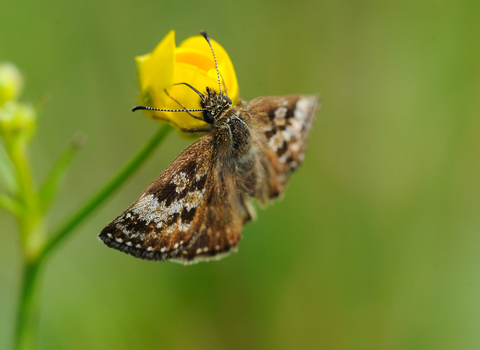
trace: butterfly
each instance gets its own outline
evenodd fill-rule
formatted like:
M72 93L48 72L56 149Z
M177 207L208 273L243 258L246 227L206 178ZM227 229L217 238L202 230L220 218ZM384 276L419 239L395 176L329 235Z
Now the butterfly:
M185 264L194 263L204 260L219 259L236 250L241 237L241 231L245 223L255 218L255 212L250 200L255 199L260 205L264 206L284 193L290 174L302 164L309 134L319 103L318 96L297 95L273 97L259 97L246 104L233 105L229 97L221 92L220 75L212 45L207 34L201 31L210 47L216 64L219 91L206 87L204 94L183 82L199 95L201 109L195 110L182 109L178 111L202 111L201 119L208 124L208 132L188 147L152 182L135 202L102 230L98 237L108 246L141 259L163 261L168 259ZM138 106L133 109L160 110L150 107Z

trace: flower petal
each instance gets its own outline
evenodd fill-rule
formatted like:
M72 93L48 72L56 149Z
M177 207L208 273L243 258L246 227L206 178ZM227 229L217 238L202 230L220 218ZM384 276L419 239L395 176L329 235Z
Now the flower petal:
M234 68L230 58L228 54L222 46L214 40L210 39L213 47L221 75L227 87L228 93L234 104L238 103L239 95L238 83ZM192 52L203 52L206 57L211 56L211 64L204 67L212 67L207 71L216 77L215 67L210 47L203 36L194 36L183 41L179 46L179 48L192 50ZM219 84L217 83L210 87L215 87ZM209 72L213 69L213 73ZM218 91L218 88L214 89Z
M201 69L207 72L212 69L215 69L215 65L212 56L211 52L207 54L203 51L195 49L189 48L184 48L180 47L176 49L175 56L175 61L184 63L196 66Z
M136 57L136 61L139 72L139 81L142 93L140 98L142 105L150 99L153 107L162 108L167 99L163 89L170 89L173 83L175 56L175 33L172 29L163 40L159 43L151 54Z

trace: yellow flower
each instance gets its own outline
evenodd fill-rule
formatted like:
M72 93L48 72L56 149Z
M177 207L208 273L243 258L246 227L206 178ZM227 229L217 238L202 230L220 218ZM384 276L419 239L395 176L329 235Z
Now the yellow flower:
M150 54L136 57L136 61L139 72L139 82L141 90L140 99L140 104L156 108L167 109L184 109L166 94L165 90L175 99L189 109L200 109L199 96L186 85L173 85L179 83L187 83L203 93L207 86L218 92L218 82L214 59L209 45L203 36L196 36L188 38L177 47L175 45L175 33L172 29ZM235 72L231 61L227 53L220 44L211 39L212 46L215 52L219 70L222 78L222 93L225 94L225 86L233 104L239 102L239 88ZM204 127L206 123L196 119L184 112L160 112L144 111L152 118L165 120L181 128L188 129ZM195 115L200 116L202 112L191 112Z

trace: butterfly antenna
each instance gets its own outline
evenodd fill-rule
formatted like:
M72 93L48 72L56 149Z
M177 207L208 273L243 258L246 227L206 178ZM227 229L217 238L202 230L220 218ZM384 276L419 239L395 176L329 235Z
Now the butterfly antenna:
M211 49L213 56L215 64L217 75L218 82L219 86L219 93L222 97L221 87L221 84L220 75L216 58L210 39L206 32L203 29L200 33L207 41Z
M224 77L223 79L223 75L221 75L221 79L223 84L226 96L229 97L227 88L225 82Z
M193 114L192 114L190 109L189 109L176 99L170 95L166 89L164 90L166 94L166 95L174 101L183 108L184 108L185 112L189 114L192 117L196 119L204 121L204 118L196 116ZM203 95L200 96L203 98ZM176 84L174 85L179 85L177 84Z
M174 86L177 85L185 85L187 86L194 91L202 98L205 96L199 91L195 88L189 84L184 82L180 83L173 84Z
M161 109L145 106L137 106L132 109L132 112L139 110L161 111L168 112L190 112L205 111L205 109L188 109L190 110L182 109L173 110L171 109Z

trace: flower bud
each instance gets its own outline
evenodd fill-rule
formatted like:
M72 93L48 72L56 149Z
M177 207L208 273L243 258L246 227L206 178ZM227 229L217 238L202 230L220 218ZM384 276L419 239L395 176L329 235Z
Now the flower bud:
M7 101L0 109L0 136L2 136L7 144L11 143L17 140L29 141L34 134L36 123L36 115L35 111L31 106L12 101Z
M5 62L7 63L0 63L0 107L4 105L6 101L16 100L21 92L23 85L23 78L21 74L15 65L11 63Z

